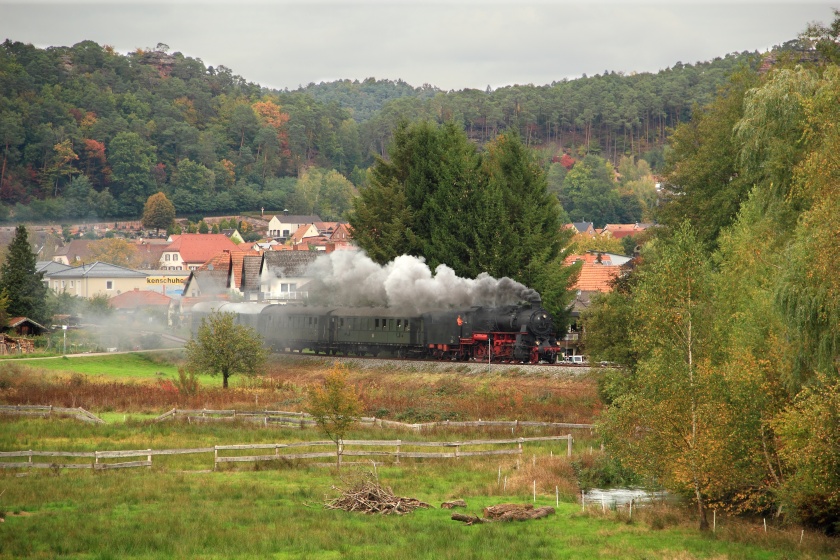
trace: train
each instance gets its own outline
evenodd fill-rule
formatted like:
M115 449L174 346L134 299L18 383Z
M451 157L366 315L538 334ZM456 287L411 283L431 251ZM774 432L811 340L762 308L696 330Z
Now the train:
M499 307L476 306L460 309L418 313L410 313L388 308L352 308L249 302L204 301L193 305L191 326L194 337L202 321L214 312L233 313L237 323L251 327L259 333L270 350L281 352L311 352L315 354L353 356L384 356L461 361L520 363L556 363L563 354L554 335L554 321L550 313L537 300Z

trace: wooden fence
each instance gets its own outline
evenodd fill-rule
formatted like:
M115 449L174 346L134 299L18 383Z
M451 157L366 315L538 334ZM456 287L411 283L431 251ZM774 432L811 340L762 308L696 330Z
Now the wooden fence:
M191 422L198 422L239 419L259 422L265 425L274 424L279 424L289 427L311 427L316 424L312 416L304 412L272 411L266 410L258 411L215 410L205 409L173 409L154 419L160 421L171 419L184 418ZM529 421L488 421L484 420L472 421L445 421L426 423L406 423L372 417L362 417L357 421L361 424L368 424L378 427L388 427L418 431L435 427L487 427L491 426L511 428L512 432L519 428L534 427L540 427L564 429L584 429L593 430L595 426L591 424Z
M100 424L105 424L103 420L91 413L81 408L68 408L39 405L0 405L0 413L30 416L36 416L47 417L55 414L72 416L79 420L86 422Z
M565 436L553 436L496 440L482 440L447 442L427 442L396 440L350 440L340 441L338 446L332 441L229 445L189 449L103 451L81 452L39 451L32 450L22 451L0 452L0 468L63 468L104 470L120 468L151 467L153 456L201 454L213 453L213 470L217 469L219 464L228 463L283 460L287 461L322 458L332 458L340 464L344 457L365 457L392 458L397 465L403 458L456 459L467 457L523 454L523 444L537 442L566 441L567 455L571 457L573 438L570 434ZM66 462L35 460L47 457L62 458L88 458L87 462ZM509 449L464 450L471 447L496 445L517 446ZM271 452L249 455L230 455L225 452L240 451L262 450ZM328 451L295 451L302 448L323 447L329 446L335 449ZM145 460L114 462L107 460L144 457ZM347 449L348 447L371 448L391 448L381 450ZM5 461L9 458L26 458L26 461ZM448 451L425 451L431 448L442 448Z

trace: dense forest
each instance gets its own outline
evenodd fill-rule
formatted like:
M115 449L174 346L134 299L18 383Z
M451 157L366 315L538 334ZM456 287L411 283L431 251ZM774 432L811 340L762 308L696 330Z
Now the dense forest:
M708 528L712 509L756 516L778 523L794 520L834 535L840 534L840 260L840 158L840 10L831 26L812 24L801 37L812 45L808 51L778 61L767 73L735 73L716 97L673 132L663 177L667 195L655 213L661 224L634 267L616 281L613 291L595 300L585 318L585 343L592 358L623 363L629 367L604 374L601 394L609 405L600 425L608 448L627 468L688 498L697 508L700 528Z
M162 190L173 202L179 215L286 209L296 213L318 212L325 220L342 218L376 157L385 155L400 121L456 122L479 147L506 132L517 131L526 146L537 149L546 171L565 154L567 165L554 169L550 186L559 196L571 161L588 158L589 176L604 176L606 161L618 166L623 156L633 163L641 156L656 169L663 162L662 151L669 129L690 118L693 106L707 104L734 68L756 68L761 58L755 53L732 54L710 62L675 65L656 74L621 75L613 72L540 86L512 86L490 91L467 90L444 92L428 85L416 88L398 80L341 81L307 86L295 91L272 91L249 82L226 67L206 67L201 60L170 52L166 44L125 54L87 40L70 47L40 48L7 39L0 47L0 139L3 159L0 174L0 219L58 221L139 216L147 197ZM620 199L633 189L608 187L614 200L604 214L596 205L577 204L569 194L563 202L569 218L608 221L642 219L648 194Z

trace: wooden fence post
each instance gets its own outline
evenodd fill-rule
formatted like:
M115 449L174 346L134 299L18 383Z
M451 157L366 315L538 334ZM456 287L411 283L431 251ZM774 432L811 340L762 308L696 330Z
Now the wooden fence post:
M396 464L400 464L400 454L401 444L401 440L397 440L396 451Z
M572 449L573 439L572 434L568 434L567 447L567 456L570 457L572 456Z
M343 451L343 440L339 440L337 448L337 463L340 469L341 463L341 458Z
M523 442L523 438L519 438L518 441L518 454L520 454L521 455L523 451L522 446Z
M147 461L150 463L149 466L151 469L152 456L151 452L153 451L151 449L147 449L148 454L147 457Z
M218 456L218 446L214 446L214 461L213 470L215 471L217 470Z

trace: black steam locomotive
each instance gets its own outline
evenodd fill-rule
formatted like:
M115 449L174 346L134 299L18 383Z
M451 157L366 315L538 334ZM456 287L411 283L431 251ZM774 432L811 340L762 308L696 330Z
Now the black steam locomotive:
M266 346L276 351L310 351L316 354L335 355L385 355L404 357L522 363L556 362L561 351L553 334L553 319L538 301L494 308L481 307L416 314L384 308L346 308L301 306L264 303L237 303L217 301L197 303L192 310L192 327L194 335L203 319L215 311L235 314L237 322L254 328L263 336Z

